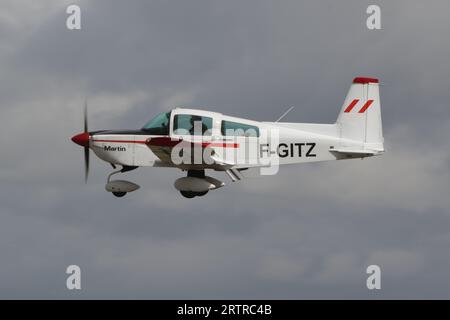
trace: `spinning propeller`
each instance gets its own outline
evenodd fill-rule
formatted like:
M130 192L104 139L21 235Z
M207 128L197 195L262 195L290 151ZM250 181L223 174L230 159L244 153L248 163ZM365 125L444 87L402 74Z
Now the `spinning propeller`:
M71 138L73 142L83 147L84 147L84 153L85 173L85 182L87 182L89 170L89 145L90 135L88 131L87 107L87 101L85 102L84 111L84 132L76 135Z

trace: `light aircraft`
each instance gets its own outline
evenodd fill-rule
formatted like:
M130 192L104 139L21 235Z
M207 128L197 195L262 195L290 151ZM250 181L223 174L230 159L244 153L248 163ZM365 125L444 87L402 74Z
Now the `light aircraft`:
M111 173L108 177L105 189L119 198L139 188L137 184L123 180L111 180L111 175L127 172L140 167L168 167L177 168L187 172L187 176L175 180L175 187L186 198L202 196L225 185L221 180L205 175L205 170L224 171L233 182L243 179L242 171L251 168L270 169L279 165L321 161L363 158L382 154L384 152L378 78L357 77L353 81L335 124L296 123L280 122L287 112L275 122L262 122L227 116L220 113L195 109L177 108L158 115L146 123L140 130L117 130L88 131L87 114L87 104L84 113L84 132L72 137L72 141L84 148L86 182L89 169L89 152L90 148L102 160L111 164L115 170L119 164L121 169Z

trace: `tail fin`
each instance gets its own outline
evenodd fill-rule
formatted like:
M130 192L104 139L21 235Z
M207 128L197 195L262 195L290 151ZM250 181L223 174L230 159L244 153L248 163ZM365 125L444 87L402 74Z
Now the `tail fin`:
M375 154L384 152L380 104L379 87L379 83L378 79L370 78L357 77L353 81L336 122L338 126L342 143L340 149L366 150Z

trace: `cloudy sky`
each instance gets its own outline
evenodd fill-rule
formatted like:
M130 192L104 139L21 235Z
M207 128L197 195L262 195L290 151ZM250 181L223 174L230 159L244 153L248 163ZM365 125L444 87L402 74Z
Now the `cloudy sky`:
M198 0L120 1L2 0L0 6L0 148L0 298L147 298L151 299L280 298L450 298L450 107L450 42L449 1L336 1ZM118 200L103 189L110 166L92 156L89 184L83 184L83 152L69 138L82 130L82 107L86 96L89 101L90 130L138 128L157 113L178 106L197 107L257 120L273 121L290 106L297 106L287 117L287 122L334 122L354 76L380 77L382 109L386 154L378 158L283 167L276 177L250 175L246 180L232 185L222 173L211 173L229 185L202 198L182 199L172 184L182 173L174 169L140 169L126 174L127 178L141 185L141 190ZM73 263L82 267L82 291L67 291L65 268ZM73 2L82 7L82 30L66 30L66 7ZM366 267L372 263L382 267L382 290L369 291L366 287ZM382 30L373 31L366 29L367 5L378 4L382 11Z

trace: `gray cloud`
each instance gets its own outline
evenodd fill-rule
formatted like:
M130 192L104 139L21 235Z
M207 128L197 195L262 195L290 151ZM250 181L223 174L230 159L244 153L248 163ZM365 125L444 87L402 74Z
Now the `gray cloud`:
M78 1L82 8L82 31L72 32L65 29L65 5L73 2L50 1L28 7L19 1L3 1L0 7L0 65L3 71L0 80L0 145L3 151L0 172L0 298L447 298L449 291L449 187L450 146L447 137L450 127L448 76L449 41L448 2L436 0L433 6L417 1L381 1L383 31L368 31L365 27L367 1L133 1L125 3L118 1ZM288 117L291 122L334 122L352 78L358 74L381 78L383 120L387 151L381 158L284 167L276 177L258 177L249 173L247 179L190 202L179 196L172 183L182 173L169 169L142 169L126 174L143 188L120 201L103 191L109 166L93 158L89 185L82 185L82 152L68 139L82 128L81 111L85 96L89 99L91 128L136 128L157 112L176 106L198 106L223 113L260 120L274 120L290 105L298 106ZM71 263L82 266L82 292L70 292L65 289L65 268ZM370 293L365 287L367 265L374 263L382 267L382 291Z

